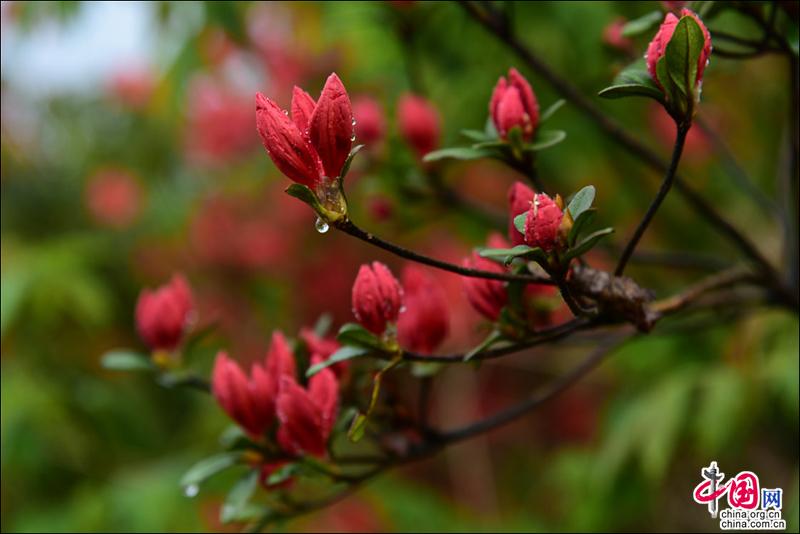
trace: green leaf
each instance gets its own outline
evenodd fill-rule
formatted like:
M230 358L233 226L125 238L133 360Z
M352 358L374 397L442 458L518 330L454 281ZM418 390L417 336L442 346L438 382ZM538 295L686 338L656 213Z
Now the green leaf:
M485 124L484 131L487 138L492 139L498 139L499 135L493 121L491 116L488 116Z
M445 159L470 160L491 157L494 153L494 151L484 148L460 147L453 147L437 150L429 153L424 156L423 161L428 162Z
M267 485L277 485L287 480L301 471L300 466L296 463L287 463L272 472L267 479Z
M663 19L664 15L660 10L656 10L628 22L622 27L622 35L625 37L631 37L643 34L660 23Z
M365 144L361 144L353 147L347 157L343 165L339 178L343 181L349 171L350 166L352 161L355 156L360 150L364 148Z
M483 142L493 139L487 135L486 132L480 130L466 129L460 132L463 136L473 141L478 142Z
M354 443L358 442L363 438L368 420L367 416L362 413L358 413L353 420L351 425L347 432L347 436L350 441Z
M420 378L433 376L443 369L444 364L437 362L413 362L411 368L411 372L413 376Z
M667 73L675 88L673 92L675 99L672 103L680 115L691 113L691 109L698 96L695 90L697 75L697 64L705 42L703 31L694 19L689 16L684 16L678 22L664 53L665 66ZM658 79L663 83L660 72Z
M683 95L694 97L699 58L704 45L704 33L692 16L684 16L679 21L671 38L666 47L665 54L667 71L671 79Z
M121 371L153 371L155 367L149 357L143 354L124 349L118 349L107 352L101 356L101 366L106 369Z
M558 144L566 138L566 132L559 130L539 130L536 135L532 143L526 145L524 150L531 152L540 151Z
M793 54L796 56L800 55L800 33L799 26L796 20L791 20L787 22L786 39Z
M589 208L581 213L578 217L574 219L572 228L569 233L568 238L568 242L570 246L574 246L578 237L584 228L593 220L597 210L594 208Z
M479 256L495 261L499 261L506 265L510 263L514 258L530 254L539 249L535 249L527 245L521 244L509 249L495 249L487 248L479 250Z
M540 114L539 121L539 125L543 124L551 118L566 102L564 99L559 99L551 105L545 110Z
M521 214L514 217L513 223L515 228L520 234L525 235L525 224L528 214L527 210Z
M293 183L285 190L289 195L299 199L300 200L311 206L317 214L322 213L322 207L317 197L311 189L303 184Z
M652 98L664 104L664 95L662 91L653 80L648 71L644 59L635 62L628 66L616 76L611 86L604 89L598 93L599 96L612 99L621 98L629 96L642 96Z
M333 316L327 312L320 315L313 328L314 334L320 337L323 337L327 335L333 322Z
M337 336L337 340L343 345L353 345L361 347L372 348L380 350L384 349L382 341L375 335L367 330L358 323L346 323L340 327Z
M497 330L493 330L483 341L464 355L463 360L465 362L470 361L474 356L483 351L488 349L495 343L504 339L504 337L501 332Z
M614 228L604 228L606 229L599 230L589 235L578 244L566 252L564 256L564 260L567 261L575 257L582 255L596 245L599 240L608 235L614 232Z
M335 352L326 360L309 367L306 373L306 377L310 377L317 373L323 369L340 362L348 360L368 354L373 350L369 348L345 345Z
M220 513L220 521L226 524L230 522L240 520L240 514L246 510L249 501L258 486L259 470L250 470L243 477L239 479L227 495L225 502L221 508Z
M193 465L183 476L180 481L180 485L184 487L198 485L214 475L236 464L241 456L241 452L224 452L206 458Z
M573 197L568 206L569 213L574 221L585 211L591 208L595 197L596 191L595 187L592 185L588 185L579 190Z

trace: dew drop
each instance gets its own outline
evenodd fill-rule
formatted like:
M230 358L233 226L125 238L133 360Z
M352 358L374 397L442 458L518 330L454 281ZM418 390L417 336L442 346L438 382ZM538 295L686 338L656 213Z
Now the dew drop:
M283 110L284 115L288 116L289 114L288 110Z
M192 498L198 495L199 491L199 486L196 484L191 484L184 487L184 495L189 498Z
M399 310L399 313L405 313L407 309L408 308L404 305L402 305Z
M356 126L357 122L355 118L353 118L351 122L352 126Z
M317 218L315 224L315 228L318 233L323 234L329 231L329 226L327 222L322 219L318 217Z
M356 138L356 136L354 133L352 136L351 134L350 141L353 142L354 142Z

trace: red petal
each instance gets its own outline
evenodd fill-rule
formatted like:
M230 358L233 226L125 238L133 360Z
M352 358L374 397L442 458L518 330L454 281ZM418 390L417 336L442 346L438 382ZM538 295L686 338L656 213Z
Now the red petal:
M335 375L331 369L325 368L310 378L308 386L310 399L317 405L321 419L323 440L326 441L335 422L339 404L338 385Z
M316 405L311 399L307 391L298 385L293 378L282 376L280 384L280 392L277 403L277 414L281 424L278 437L282 447L292 454L308 453L315 455L325 455L325 441L323 437L321 416Z
M296 86L294 86L291 105L291 113L292 119L302 134L307 137L311 117L316 106L313 98L307 92Z
M352 147L352 139L354 130L351 104L345 88L337 75L333 73L328 78L310 120L309 137L321 160L326 176L330 178L338 177Z
M259 93L256 97L256 110L257 128L263 143L270 157L281 172L294 181L315 188L320 178L321 166L317 157L296 125L276 104Z

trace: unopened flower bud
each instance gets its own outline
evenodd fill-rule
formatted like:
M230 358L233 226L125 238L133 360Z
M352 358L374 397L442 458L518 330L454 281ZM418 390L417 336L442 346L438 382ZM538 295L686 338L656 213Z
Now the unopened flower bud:
M540 193L535 195L532 206L525 221L525 242L532 247L538 247L547 252L553 250L558 242L559 230L564 214L561 208L556 202L544 193Z
M533 137L539 121L539 106L533 90L527 80L515 69L511 68L508 74L508 78L500 77L494 89L489 106L490 115L497 131L502 139L507 139L509 131L516 126L520 129L523 140L530 141Z
M352 299L353 313L361 325L371 332L380 335L385 331L387 324L397 322L402 304L402 291L399 283L388 268L380 262L374 262L370 265L364 264L360 268L352 289Z

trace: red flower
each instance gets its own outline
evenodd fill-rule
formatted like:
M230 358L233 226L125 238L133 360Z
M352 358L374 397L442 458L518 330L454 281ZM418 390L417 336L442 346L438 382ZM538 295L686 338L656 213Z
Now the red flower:
M88 181L86 191L86 203L92 217L100 224L117 229L122 229L131 225L140 213L142 201L142 191L134 177L124 170L106 169L97 172Z
M260 93L256 94L256 110L257 128L265 148L278 169L291 179L315 189L324 181L338 178L352 147L353 129L353 115L349 98L345 88L334 72L328 78L317 102L307 93L298 87L294 88L291 106L291 118L275 103Z
M402 275L405 312L400 315L397 326L398 332L398 339L402 347L425 354L429 354L436 350L446 337L449 331L449 315L447 301L444 291L440 285L419 266L411 264L405 267Z
M656 67L658 62L665 54L666 48L674 33L676 27L680 19L674 14L670 12L666 14L665 18L658 31L648 47L646 55L646 59L648 70L652 78L659 86L663 88L662 84L658 78ZM704 24L695 13L687 9L681 9L681 18L688 16L692 17L700 27L704 35L705 40L703 49L698 60L698 65L696 79L696 83L700 83L711 52L711 39L708 31Z
M508 192L509 213L508 236L513 246L524 244L524 236L518 231L514 225L515 218L531 209L535 193L531 188L518 181L513 183Z
M373 262L371 266L364 263L360 268L352 289L352 300L353 312L358 322L368 330L379 335L385 331L387 324L397 322L402 304L402 290L399 283L388 268L380 262Z
M290 376L281 377L279 394L277 404L277 414L281 424L277 436L279 445L289 454L300 455L305 453L317 456L323 456L337 414L339 401L338 392L338 383L333 372L327 368L320 371L309 379L308 389L304 389Z
M508 301L508 297L504 282L497 280L469 277L462 277L463 284L466 295L471 305L480 313L490 320L495 321L499 318L501 311ZM473 253L471 259L464 259L463 266L470 268L493 272L504 272L503 268L496 263Z
M528 213L525 223L525 242L532 247L538 247L547 252L553 249L557 242L559 227L563 218L563 211L550 197L543 193L540 193L535 195L532 207Z
M376 144L383 138L385 131L385 123L383 111L379 103L374 99L367 97L360 97L353 103L353 111L356 122L355 131L358 141L369 146Z
M283 335L277 331L273 334L272 343L264 363L257 363L252 366L250 376L246 375L235 361L231 360L225 352L218 352L212 373L212 393L225 412L254 438L260 438L275 420L275 407L279 389L279 381L282 376L293 377L295 372L294 358Z
M508 131L515 127L519 127L524 140L528 141L533 138L539 119L539 106L533 90L527 80L515 69L511 68L508 74L508 79L500 77L494 89L491 99L489 108L491 117L500 137L507 140Z
M190 288L182 275L176 274L172 278L169 284L162 286L155 290L144 289L140 294L135 312L138 331L141 337L152 350L173 350L178 346L189 323L193 309L193 302Z
M440 135L440 122L438 113L431 103L419 96L411 94L405 94L400 98L398 106L398 121L401 134L405 140L415 151L420 158L438 147Z

